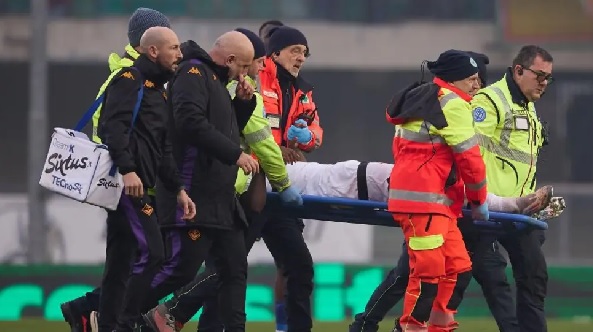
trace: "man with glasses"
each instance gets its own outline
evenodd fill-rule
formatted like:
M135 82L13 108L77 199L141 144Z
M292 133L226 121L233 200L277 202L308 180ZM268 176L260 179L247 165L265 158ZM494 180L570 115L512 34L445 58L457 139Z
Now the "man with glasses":
M536 162L541 148L547 144L547 133L535 110L534 102L539 100L552 80L553 59L549 52L536 45L523 46L502 79L479 91L472 101L474 123L479 137L482 153L486 167L489 192L503 197L524 196L533 193L536 186ZM544 305L548 277L545 257L541 247L545 239L545 232L541 230L528 230L521 233L511 234L498 238L498 242L505 248L509 255L516 285L516 309L520 332L547 332ZM474 277L479 280L483 289L496 288L495 279L488 277L492 272L489 267L483 266L484 260L473 259ZM496 292L484 292L491 309L496 302ZM476 246L484 250L492 250L493 246L488 245ZM511 330L499 325L502 331Z
M480 269L486 269L489 273L485 275L474 269L472 274L480 284L486 297L493 300L488 302L493 315L501 331L508 332L518 332L518 325L514 307L512 292L505 273L506 260L496 246L496 237L479 231L471 222L460 221L458 226L462 233L464 242L472 260L480 260ZM354 322L350 325L349 332L376 332L379 328L379 323L388 313L404 296L410 272L409 265L409 257L405 241L402 253L395 268L391 270L383 281L375 290L367 302L364 312L356 314ZM489 58L484 54L466 51L475 61L478 67L478 76L480 89L487 87L488 71ZM398 317L394 331L401 330ZM473 97L479 90L469 92ZM489 202L489 207L493 209L492 202ZM488 295L496 294L495 298ZM482 282L487 277L488 281ZM480 249L483 245L485 249Z
M310 152L321 146L323 133L313 96L313 86L300 76L300 71L310 54L310 49L305 35L297 29L286 26L281 26L272 32L266 46L267 56L264 69L259 75L265 111L276 142L281 148L284 160L288 162L295 161L289 154L296 155L296 159L303 159L303 152ZM284 321L282 315L286 312L286 324L277 324L277 331L305 332L312 330L311 305L311 296L313 289L313 260L302 234L304 226L302 220L289 217L275 217L269 219L265 224L262 231L262 237L274 260L286 279L286 303L283 311L281 302L276 313L278 322Z

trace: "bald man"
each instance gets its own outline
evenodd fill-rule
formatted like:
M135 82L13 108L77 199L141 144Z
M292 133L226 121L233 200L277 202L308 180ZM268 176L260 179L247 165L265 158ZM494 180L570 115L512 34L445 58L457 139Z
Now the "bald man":
M136 9L129 19L127 35L129 43L124 48L123 54L111 53L108 58L108 65L111 72L105 81L101 86L97 94L97 98L102 95L112 79L116 77L122 68L128 67L132 66L134 61L140 56L140 40L145 31L149 28L159 26L170 27L170 23L167 17L163 14L153 9L140 7ZM100 288L98 287L91 292L88 292L82 296L70 301L61 304L60 306L64 319L70 326L72 332L86 332L91 331L93 322L95 328L93 331L97 332L97 313L100 297ZM93 115L92 120L93 127L92 132L92 140L97 143L101 143L97 135L98 127L98 121L100 117L102 106L99 106ZM121 248L111 245L111 249L115 251L125 250L125 248ZM154 191L149 188L147 193L154 197ZM130 244L126 242L116 244L122 246L129 246ZM125 261L121 261L122 265L126 265Z
M253 60L254 50L250 40L241 32L233 31L224 34L217 39L208 53L193 41L182 44L183 60L168 87L175 133L173 139L173 152L180 167L184 185L199 211L195 219L189 222L181 219L175 204L175 197L157 185L157 196L159 219L168 240L169 273L186 272L177 276L178 284L157 296L163 296L189 283L208 254L212 253L214 266L219 275L219 310L226 332L245 331L245 303L247 260L244 232L247 226L244 213L236 198L234 185L239 166L246 173L259 172L259 164L241 149L239 134L249 119L256 105L253 87L244 78ZM156 331L175 331L176 323L167 306L159 306L144 316L147 323ZM231 99L226 87L229 80L238 80L235 97ZM191 271L184 266L191 265Z
M106 88L104 105L98 124L98 136L107 147L113 162L123 177L124 186L123 193L116 211L107 211L107 244L105 268L101 288L99 332L111 332L114 328L112 319L116 316L115 331L133 331L142 320L141 311L152 282L163 261L164 248L159 225L146 189L154 187L158 176L161 186L174 193L182 212L179 218L192 219L195 215L195 206L185 191L171 151L167 101L164 95L164 85L172 75L181 57L180 46L177 36L171 29L164 27L153 27L146 30L140 41L140 55L131 67L122 69ZM115 252L109 248L122 241L135 244L124 252ZM122 259L131 264L121 264ZM119 315L115 311L120 304Z

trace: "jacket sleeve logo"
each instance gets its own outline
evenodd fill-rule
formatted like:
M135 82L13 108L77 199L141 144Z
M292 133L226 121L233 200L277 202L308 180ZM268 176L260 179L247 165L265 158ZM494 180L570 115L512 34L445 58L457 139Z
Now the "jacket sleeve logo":
M486 116L486 112L482 107L478 107L473 110L473 118L475 122L482 122L485 120Z
M193 74L195 74L201 76L201 72L196 68L198 67L193 67L189 69L188 73Z
M132 73L128 71L127 71L122 74L119 76L126 78L134 80L135 79Z

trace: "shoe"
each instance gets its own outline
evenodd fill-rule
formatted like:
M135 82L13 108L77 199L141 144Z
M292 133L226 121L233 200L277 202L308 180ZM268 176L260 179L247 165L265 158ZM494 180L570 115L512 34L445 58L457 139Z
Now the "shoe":
M553 186L543 186L533 193L525 196L517 198L517 205L521 214L528 215L532 215L542 210L548 206L553 195Z
M177 325L175 319L169 312L169 311L164 304L159 304L158 306L152 309L147 313L142 315L145 322L156 332L177 332L182 331L178 324Z
M72 332L91 332L91 328L90 324L89 319L80 313L72 306L70 302L65 302L60 305L60 308L65 321L69 324Z
M392 331L393 332L402 332L403 330L399 321L400 319L400 317L397 317L395 320L395 325Z
M93 332L97 332L99 331L98 324L99 313L96 311L92 311L89 318L90 322L90 331Z
M548 205L542 210L532 215L533 218L541 220L546 221L550 219L559 217L565 209L566 205L565 201L563 197L552 197Z

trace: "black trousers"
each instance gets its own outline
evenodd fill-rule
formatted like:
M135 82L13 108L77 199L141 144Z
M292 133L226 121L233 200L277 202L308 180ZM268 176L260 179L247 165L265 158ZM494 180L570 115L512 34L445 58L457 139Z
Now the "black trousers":
M177 277L173 274L161 284L153 294L153 300L157 300L175 291L175 297L165 303L177 320L184 321L179 318L186 310L185 305L191 305L192 296L203 296L199 292L203 288L197 288L205 282L213 287L206 287L207 291L211 291L218 301L215 305L221 322L226 327L226 331L236 332L245 330L245 323L246 319L245 306L247 267L247 253L245 246L244 231L239 228L235 230L200 229L199 249L181 259L180 264L191 261L196 265L189 271L179 272ZM208 269L196 277L196 272L210 253ZM188 301L181 305L179 301L183 301L189 297ZM153 301L152 307L157 304ZM187 319L195 314L196 310Z
M410 271L409 264L409 255L405 241L402 246L402 253L399 258L396 267L389 271L386 277L373 292L365 307L365 312L356 314L354 322L350 326L349 332L376 332L379 328L379 324L387 314L403 297L408 283L408 279Z
M164 252L163 243L159 227L150 199L147 195L141 199L132 198L124 194L121 199L116 211L108 211L107 222L107 236L106 259L101 288L99 307L101 314L99 318L99 332L111 332L114 328L118 331L131 331L141 318L141 304L147 301L147 291L154 276L164 260Z
M310 332L312 328L311 305L311 295L313 291L313 284L314 270L312 257L302 233L304 226L302 220L291 218L274 218L267 221L262 232L262 237L267 247L273 256L276 263L281 267L286 278L286 307L288 332Z
M505 274L506 261L498 249L495 235L482 235L472 224L461 220L458 224L462 233L473 264L480 263L473 267L472 274L481 286L491 311L499 326L500 331L509 332L519 331L511 289ZM374 291L365 307L365 311L356 315L354 321L350 326L349 332L378 332L378 325L392 308L403 298L408 283L409 271L409 257L406 245L404 242L401 255L395 268L390 271L385 279Z
M289 331L311 331L312 325L310 306L310 297L313 287L313 262L309 251L302 235L303 225L302 221L294 219L279 219L267 220L259 214L247 213L250 224L245 240L246 248L249 252L258 237L261 235L276 261L281 262L287 278L287 310L289 318ZM225 325L221 321L215 305L217 298L218 278L217 269L207 262L205 272L199 274L191 283L176 291L174 297L165 304L176 320L185 323L201 308L203 309L199 322L198 331L203 332L222 332Z
M219 289L221 286L221 282L215 260L216 252L212 250L206 262L206 267L205 271L197 275L191 282L176 290L173 297L165 303L165 304L177 321L184 323L188 322L199 309L203 307L203 311L200 317L198 330L210 332L213 331L223 331L224 324L218 307L219 295ZM249 222L249 226L245 236L244 242L246 253L250 251L260 234L266 219L259 214L245 210Z
M246 279L246 253L241 250L237 250L239 257L245 256L245 262L243 271L241 271L241 264L237 259L237 253L231 254L236 246L242 243L243 232L239 229L232 231L205 229L168 228L161 231L165 244L165 260L158 270L153 273L150 285L145 291L149 295L141 306L140 312L144 313L154 307L160 299L192 281L209 251L212 251L208 267L210 271L217 271L216 264L224 264L222 271L239 274L239 286L232 286L233 299L229 301L223 301L221 312L233 311L230 315L236 320L228 324L241 326L245 324L244 299L241 306L235 297L241 299L241 293L245 294L246 282L240 279ZM205 298L210 300L211 312L217 315L211 320L220 325L223 318L219 316L218 297L218 288L220 280L215 273L216 278L208 279L205 285L210 287L196 288L194 296L187 296L188 301L183 301L184 312L191 310L191 300L197 297L199 301L199 305L187 319L191 317L200 307ZM102 292L102 288L97 288L70 302L87 318L91 311L100 311L100 318L113 316L113 328L115 328L116 314L120 303L115 303L114 313L108 310L106 314L102 313L107 309L100 310L98 302ZM121 289L124 290L128 275L122 276ZM207 272L200 275L194 282L200 284L200 278L210 274ZM184 288L193 290L192 283ZM222 251L216 244L225 246ZM200 293L202 289L208 293L204 295ZM251 243L255 242L255 237ZM179 292L183 292L183 287Z
M472 225L463 223L462 231L466 245L472 260L472 275L481 288L488 306L501 332L518 332L520 331L511 287L505 273L507 262L505 258L500 252L499 245L497 241L498 235L480 232Z
M498 240L508 253L516 285L516 314L518 319L518 323L521 332L547 332L547 326L545 314L544 304L547 293L547 285L548 277L546 260L542 248L542 246L545 241L545 231L541 230L527 230L527 231L514 234L509 234L499 238ZM476 260L475 264L479 269L483 263ZM484 271L484 278L488 275L488 271Z

